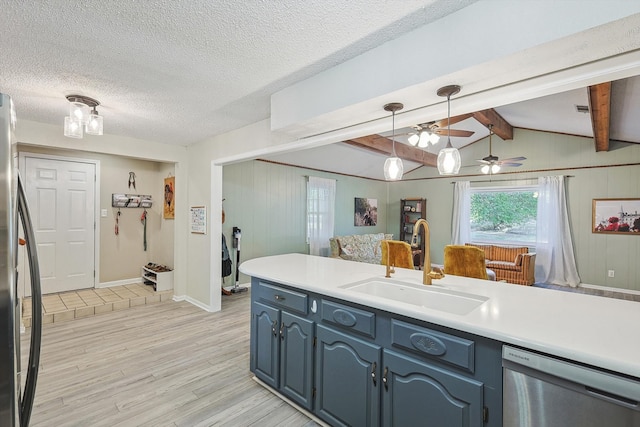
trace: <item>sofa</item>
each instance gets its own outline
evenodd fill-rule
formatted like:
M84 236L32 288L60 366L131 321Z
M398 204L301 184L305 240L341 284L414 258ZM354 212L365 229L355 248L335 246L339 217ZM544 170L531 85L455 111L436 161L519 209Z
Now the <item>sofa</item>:
M534 280L535 260L536 254L529 251L528 247L512 247L493 245L479 245L467 243L466 246L474 246L483 250L485 254L486 267L494 271L496 275L496 280L516 284L529 286L534 284Z
M354 261L376 264L381 264L382 255L381 240L391 240L394 234L376 233L374 234L351 235L343 236L337 236L330 238L331 257Z

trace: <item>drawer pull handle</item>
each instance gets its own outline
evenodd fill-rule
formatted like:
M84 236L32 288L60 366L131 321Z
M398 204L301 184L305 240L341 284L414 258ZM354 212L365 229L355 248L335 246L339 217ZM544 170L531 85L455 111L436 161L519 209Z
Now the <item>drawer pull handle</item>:
M284 296L278 295L276 294L274 297L276 301L284 301L286 298Z
M446 353L447 348L444 342L436 337L432 335L423 333L415 333L410 336L410 340L413 347L418 350L425 353L435 356L440 356Z
M388 382L387 378L388 374L388 367L385 367L382 380L384 385L385 390L388 390Z
M345 310L341 309L337 309L333 311L333 318L335 322L341 325L348 327L352 327L356 325L357 321L356 317L351 313Z
M373 385L376 386L377 384L376 372L377 368L377 363L375 362L373 362L371 370L371 374Z

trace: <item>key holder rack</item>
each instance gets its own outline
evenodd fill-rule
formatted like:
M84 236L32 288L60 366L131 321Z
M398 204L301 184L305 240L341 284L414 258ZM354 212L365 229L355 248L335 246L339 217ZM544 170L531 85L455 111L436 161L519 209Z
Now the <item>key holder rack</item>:
M151 195L128 194L118 193L112 193L112 207L121 208L151 208L153 203Z

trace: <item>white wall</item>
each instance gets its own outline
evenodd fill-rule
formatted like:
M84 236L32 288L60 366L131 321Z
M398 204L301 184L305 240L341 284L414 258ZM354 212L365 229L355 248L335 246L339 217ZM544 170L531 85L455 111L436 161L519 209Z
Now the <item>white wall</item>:
M80 140L63 137L61 126L53 126L18 119L15 136L22 151L55 153L64 156L101 159L104 174L101 192L100 208L106 208L109 215L106 219L101 218L101 253L101 282L131 278L139 275L139 263L150 257L157 258L160 262L174 267L174 294L186 295L186 269L187 189L187 150L183 147L110 135L88 136ZM132 209L121 216L121 236L115 240L108 238L113 236L113 210L111 206L111 192L130 192L127 185L128 171L137 169L139 174L136 193L152 194L157 203L151 210L148 224L149 252L140 251L142 244L142 232L138 209ZM161 182L170 170L176 177L176 218L167 225L161 219L162 199ZM131 263L126 255L128 245L137 245L136 252L141 252L140 258ZM122 259L126 260L121 268L117 265ZM123 253L125 258L119 258Z

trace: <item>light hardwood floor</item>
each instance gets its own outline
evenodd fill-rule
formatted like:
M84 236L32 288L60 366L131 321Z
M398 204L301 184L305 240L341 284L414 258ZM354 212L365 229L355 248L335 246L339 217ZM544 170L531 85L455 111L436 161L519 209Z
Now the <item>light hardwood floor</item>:
M223 311L216 313L208 313L186 302L171 302L141 306L61 323L46 324L43 328L42 356L31 426L92 426L276 426L309 427L318 425L252 380L249 370L249 330L250 294L246 292L223 297ZM23 366L27 365L29 329L22 339Z

